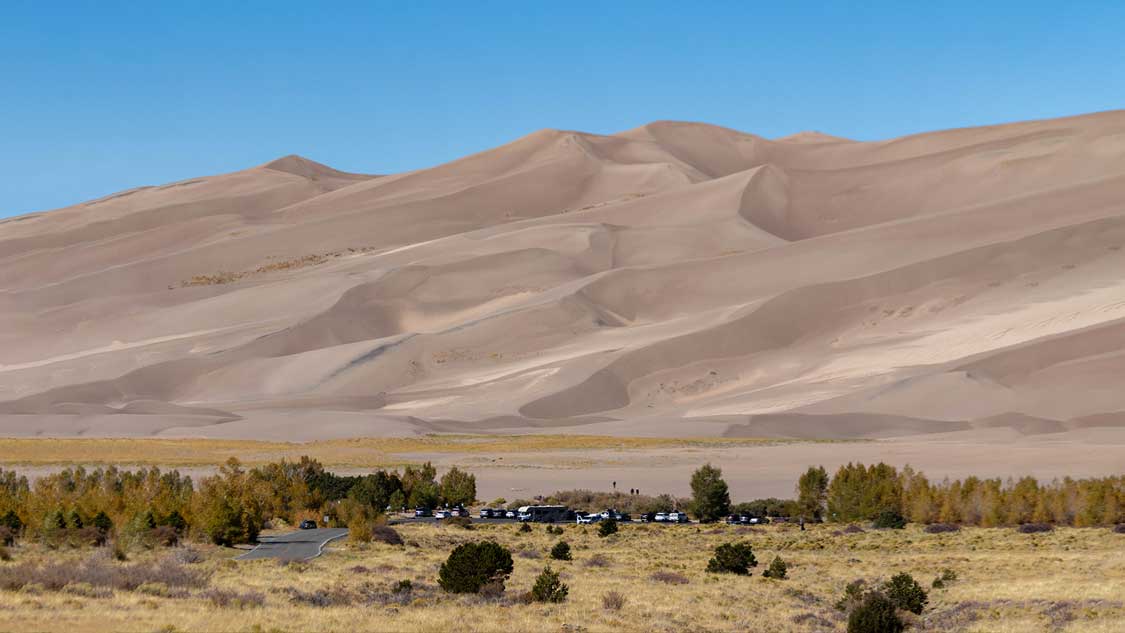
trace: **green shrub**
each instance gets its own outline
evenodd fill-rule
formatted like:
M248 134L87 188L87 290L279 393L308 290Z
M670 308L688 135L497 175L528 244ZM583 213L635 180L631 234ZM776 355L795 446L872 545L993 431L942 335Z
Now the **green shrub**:
M9 528L12 533L17 535L22 531L24 524L18 515L14 510L8 510L3 517L0 517L0 526Z
M865 595L860 603L851 610L848 619L847 633L901 633L905 628L905 624L897 614L894 602L889 598L881 593L873 591Z
M493 541L462 543L454 549L439 571L439 585L446 591L452 593L477 593L486 583L500 583L501 588L514 567L510 551Z
M11 554L5 545L0 544L0 561L4 561L6 562L12 560Z
M618 531L618 525L616 520L611 518L599 523L598 532L599 536L604 538L617 533Z
M894 510L884 510L877 515L874 521L874 527L880 529L903 529L906 524L905 518L898 512Z
M750 567L755 567L757 563L750 544L743 542L735 542L717 546L714 551L714 556L707 565L707 571L713 573L731 573L741 575L748 575Z
M785 579L787 575L788 564L779 557L775 556L768 568L763 574L764 577L780 580Z
M904 572L896 575L882 585L882 589L886 596L899 608L917 614L921 614L928 599L925 590L913 579L911 575Z
M932 588L937 589L943 588L957 579L957 573L949 568L943 570L941 574L934 579L932 583Z
M91 522L92 526L105 534L109 533L113 528L113 523L109 516L103 511L99 511L94 517Z
M531 592L531 600L537 602L560 603L566 600L569 590L568 586L561 581L558 573L553 571L548 565L537 578Z
M0 525L0 546L14 546L16 539L16 533L6 526Z
M410 593L413 591L413 585L412 581L408 579L405 579L400 581L393 587L392 591L397 594Z
M560 541L551 549L550 554L551 558L557 560L569 561L572 560L570 545L565 541Z

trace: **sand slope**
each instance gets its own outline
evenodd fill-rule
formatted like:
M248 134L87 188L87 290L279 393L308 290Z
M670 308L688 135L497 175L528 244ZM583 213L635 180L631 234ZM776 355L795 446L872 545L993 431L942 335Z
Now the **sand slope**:
M294 155L239 172L132 190L73 207L0 221L0 432L7 435L134 434L293 437L399 434L405 432L538 430L680 436L713 435L848 438L1063 435L1125 426L1125 249L1125 111L944 132L867 143L810 132L775 140L699 123L658 122L610 136L547 129L489 151L426 170L378 177L344 173Z

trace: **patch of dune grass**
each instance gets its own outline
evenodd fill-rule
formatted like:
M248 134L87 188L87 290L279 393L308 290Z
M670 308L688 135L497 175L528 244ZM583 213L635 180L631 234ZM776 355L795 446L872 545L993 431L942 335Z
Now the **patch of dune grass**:
M220 464L233 457L252 465L307 455L333 467L382 468L399 466L417 461L415 454L446 453L468 454L590 450L635 450L659 448L709 447L716 448L792 443L787 440L748 438L638 438L583 435L427 435L407 438L362 438L315 441L306 443L211 439L106 438L0 438L0 463L25 465L122 464L173 466L207 466Z

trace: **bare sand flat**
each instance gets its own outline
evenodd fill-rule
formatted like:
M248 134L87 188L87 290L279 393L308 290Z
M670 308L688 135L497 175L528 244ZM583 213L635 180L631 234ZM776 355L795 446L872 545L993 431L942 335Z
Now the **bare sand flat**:
M774 140L701 123L659 122L608 136L547 129L494 149L425 170L380 176L344 173L295 155L237 172L136 189L56 211L0 221L0 434L8 436L108 436L250 438L296 441L435 433L573 433L645 437L739 437L877 439L866 451L915 450L909 461L930 471L999 464L1027 445L1020 472L1065 459L1075 468L1104 462L1086 456L1118 446L1125 429L1125 150L1125 111L937 132L877 142L858 142L812 132Z

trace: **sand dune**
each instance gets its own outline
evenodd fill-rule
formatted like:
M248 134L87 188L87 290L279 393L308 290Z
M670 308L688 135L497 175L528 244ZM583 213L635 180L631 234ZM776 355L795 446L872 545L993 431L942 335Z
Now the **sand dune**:
M345 173L294 155L242 171L135 189L72 207L0 221L0 433L8 435L190 435L303 439L442 431L558 431L677 436L719 435L812 438L1062 438L1096 428L1125 431L1125 277L1125 112L936 132L879 142L860 142L811 131L775 140L696 122L657 122L610 136L546 129L500 147L429 169L381 176Z

